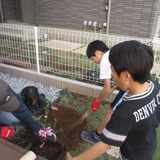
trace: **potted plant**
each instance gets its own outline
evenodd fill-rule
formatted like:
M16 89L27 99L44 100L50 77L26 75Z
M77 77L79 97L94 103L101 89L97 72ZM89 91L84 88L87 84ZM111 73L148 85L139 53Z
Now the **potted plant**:
M61 152L55 160L60 160L62 157L64 150L64 142L63 144L62 139L55 134L55 128L57 121L55 118L54 127L53 129L51 128L49 123L46 123L49 111L49 100L47 96L47 106L46 106L44 114L43 119L41 119L42 117L42 115L40 119L37 118L39 117L34 117L37 121L39 124L41 129L38 132L39 137L37 136L31 139L29 143L25 146L25 149L29 150L33 150L31 149L37 147L35 151L34 149L34 152L39 149L44 148L42 147L46 144L44 143L53 143L55 147L61 148Z

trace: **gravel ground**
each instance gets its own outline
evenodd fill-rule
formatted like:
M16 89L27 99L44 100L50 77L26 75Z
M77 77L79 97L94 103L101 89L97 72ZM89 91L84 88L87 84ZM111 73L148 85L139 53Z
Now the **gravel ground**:
M0 79L1 79L7 83L15 92L19 94L23 88L25 88L27 86L34 86L38 88L39 93L43 93L44 94L48 97L51 102L53 102L58 98L60 93L58 92L62 91L62 89L56 88L52 86L46 86L46 85L25 79L13 76L8 74L3 74L5 73L0 72Z

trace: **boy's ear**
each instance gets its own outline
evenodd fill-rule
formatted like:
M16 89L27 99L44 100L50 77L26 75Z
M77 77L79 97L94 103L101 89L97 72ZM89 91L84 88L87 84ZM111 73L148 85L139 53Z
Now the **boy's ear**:
M96 57L99 53L99 51L97 49L95 52Z
M127 81L131 79L131 77L130 73L126 70L127 71L123 71L123 77L125 81Z
M95 54L97 57L101 57L104 53L101 51L97 50L96 49Z

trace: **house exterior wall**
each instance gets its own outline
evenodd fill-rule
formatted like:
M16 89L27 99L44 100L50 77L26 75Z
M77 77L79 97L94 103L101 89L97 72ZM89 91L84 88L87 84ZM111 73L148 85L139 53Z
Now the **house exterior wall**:
M83 24L84 20L90 21L94 22L95 21L99 24L101 24L105 22L107 22L107 12L104 7L108 5L109 4L105 4L104 0L56 0L36 0L36 12L37 24L40 25L48 25L60 27L64 27L76 29L83 29ZM89 27L85 28L90 31L93 31L93 28ZM103 29L105 32L105 27Z
M158 11L158 1L156 0L129 0L131 1L124 0L118 1L120 0L112 0L111 5L110 24L109 29L109 33L115 34L119 34L133 36L148 38L150 38L152 37L154 33L151 31L156 27L154 27L156 19L158 18L156 14Z
M47 74L42 73L38 73L34 71L29 70L13 66L2 64L0 62L0 72L14 76L19 77L40 83L41 83L48 86L54 86L54 87L63 89L67 88L69 92L71 92L84 95L89 96L96 98L100 93L103 87L102 86L98 86L91 84L84 83L82 82L78 82L74 80L68 79ZM112 94L105 99L107 101L111 103L115 98L119 91L118 90L114 90Z
M21 11L20 4L20 0L14 0L14 4L15 18L16 20L21 21Z
M3 10L1 11L3 11L4 21L9 20L15 19L14 7L13 3L14 4L13 0L2 0L2 6Z
M105 4L105 0L79 0L81 1L73 0L44 0L40 1L36 0L36 4L37 22L38 25L48 25L60 27L64 27L76 29L83 29L83 24L84 20L91 21L97 21L100 25L107 21L108 12L104 8L109 4ZM155 27L155 22L157 19L157 7L159 0L128 0L130 1L124 0L111 0L110 24L109 25L109 34L115 34L140 37L148 38L152 38L154 33ZM87 27L86 29L90 31L94 28ZM105 32L105 28L103 26L101 31Z
M20 22L21 18L20 5L20 0L1 0L2 5L3 19L5 22L9 20L19 20Z

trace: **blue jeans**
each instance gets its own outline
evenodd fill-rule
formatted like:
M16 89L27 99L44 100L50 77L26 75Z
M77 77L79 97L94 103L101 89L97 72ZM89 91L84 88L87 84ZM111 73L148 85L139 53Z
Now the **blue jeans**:
M1 123L7 126L12 126L18 123L20 123L20 120L15 117L11 112L7 112L0 110L0 123Z

